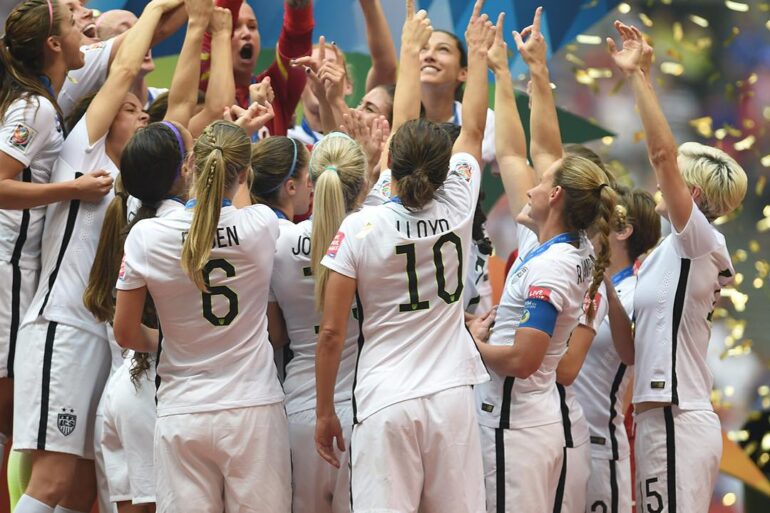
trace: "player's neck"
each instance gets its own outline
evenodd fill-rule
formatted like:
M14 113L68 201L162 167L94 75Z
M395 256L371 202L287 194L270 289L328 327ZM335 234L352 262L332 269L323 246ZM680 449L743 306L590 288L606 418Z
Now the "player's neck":
M268 206L274 210L277 210L281 212L291 221L294 217L294 209L292 201L289 198L289 200L281 202L280 201L268 204Z
M234 70L234 81L237 87L244 87L248 88L249 85L251 85L252 78L252 74L250 70Z
M139 75L135 80L130 90L134 95L136 95L140 102L143 106L147 104L148 98L148 87L144 78L144 75Z
M453 91L446 90L447 85L432 85L422 84L422 103L425 107L426 119L436 123L443 123L453 120L454 112L454 96ZM449 87L453 86L450 83Z
M321 123L320 117L320 113L309 108L307 108L303 101L303 116L306 121L308 126L315 132L320 132L322 128Z
M56 98L61 90L67 74L66 66L62 60L57 60L42 68L42 75L46 76L51 81L51 87L54 93L54 97Z
M561 215L555 215L555 212L551 211L542 226L539 226L538 233L538 238L540 245L546 242L560 234L570 231L566 224L561 219Z
M630 259L625 251L616 251L612 253L610 262L607 268L607 272L609 276L613 276L623 269L633 264L633 261Z

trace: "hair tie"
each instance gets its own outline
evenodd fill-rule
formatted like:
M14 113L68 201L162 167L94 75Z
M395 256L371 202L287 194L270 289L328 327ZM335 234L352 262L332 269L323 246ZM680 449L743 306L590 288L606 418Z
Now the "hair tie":
M600 195L602 190L602 189L606 187L610 187L611 186L607 183L601 183L596 190Z
M185 160L185 148L183 139L180 132L174 124L165 120L160 123L169 128L175 136L179 147L180 159L179 165L177 169L177 177L181 175L181 170Z
M338 174L338 169L336 166L332 165L328 165L324 168L323 172L328 171L326 170L334 172L336 174Z
M293 160L288 172L282 180L277 185L270 189L265 191L260 192L260 194L266 195L274 192L280 188L289 178L293 176L296 168L298 157L298 144L294 138L288 138L293 144Z
M50 0L46 0L47 2L48 9L49 15L49 27L48 36L52 35L53 24L54 20L54 15L52 1Z

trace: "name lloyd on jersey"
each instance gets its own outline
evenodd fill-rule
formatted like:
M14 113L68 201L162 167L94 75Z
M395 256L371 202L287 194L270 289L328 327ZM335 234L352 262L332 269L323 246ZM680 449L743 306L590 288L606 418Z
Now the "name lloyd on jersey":
M408 237L414 236L420 238L426 237L450 231L448 220L442 218L441 219L412 221L400 219L395 220L396 230L404 234Z
M212 244L212 248L220 248L240 245L239 238L236 226L230 226L226 227L218 227ZM182 244L183 244L189 232L182 232Z

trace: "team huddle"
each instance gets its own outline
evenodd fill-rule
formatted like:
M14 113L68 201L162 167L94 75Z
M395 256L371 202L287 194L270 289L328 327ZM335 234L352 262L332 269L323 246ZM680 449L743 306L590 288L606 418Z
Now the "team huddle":
M634 507L646 513L707 512L721 457L721 426L710 402L712 379L706 360L713 306L735 274L724 239L712 222L738 208L746 192L747 174L728 153L696 143L677 145L657 99L651 75L652 49L637 28L614 22L622 44L608 38L609 53L634 94L645 137L660 196L621 185L597 155L585 146L563 145L549 75L539 7L531 25L512 35L531 76L529 139L518 115L502 13L492 21L476 0L464 37L433 28L427 14L408 0L398 59L380 0L361 0L372 59L363 99L356 109L345 105L353 86L341 49L321 37L314 45L312 0L286 0L275 60L262 74L253 75L261 44L255 14L243 0L151 0L138 19L128 11L107 11L98 17L76 0L23 0L11 11L0 46L0 352L0 440L13 446L8 475L16 513L87 512L98 498L100 512L428 512L628 513ZM482 172L500 174L519 244L495 307L486 267L493 248L484 230ZM168 90L147 87L145 76L154 69L150 48L186 24L184 42ZM635 483L624 420L629 398L635 411ZM489 108L489 71L495 76L494 111ZM670 222L670 233L661 239L661 216Z

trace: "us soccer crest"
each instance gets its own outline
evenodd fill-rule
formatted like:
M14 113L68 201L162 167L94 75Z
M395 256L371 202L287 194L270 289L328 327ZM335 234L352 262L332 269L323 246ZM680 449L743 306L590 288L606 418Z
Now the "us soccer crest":
M77 415L74 414L74 410L70 409L68 414L66 409L62 407L62 413L59 413L57 419L57 426L59 430L64 436L68 436L75 430L77 421Z

